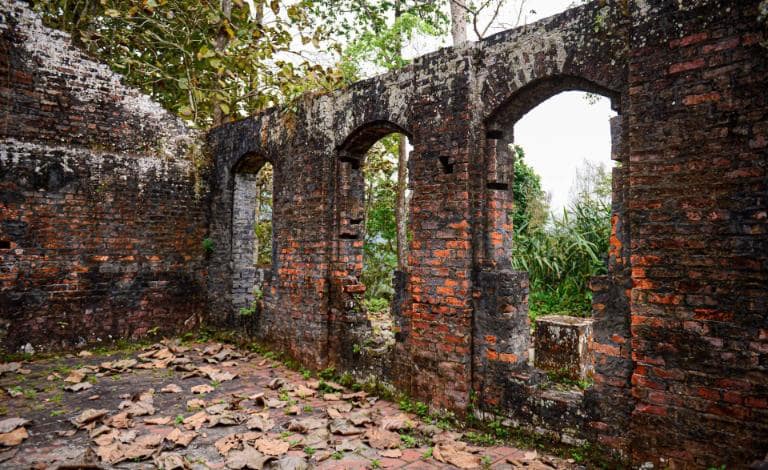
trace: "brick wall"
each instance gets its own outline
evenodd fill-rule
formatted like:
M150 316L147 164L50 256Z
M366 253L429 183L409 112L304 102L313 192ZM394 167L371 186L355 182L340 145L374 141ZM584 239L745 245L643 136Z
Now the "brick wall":
M632 244L631 346L634 363L632 395L637 399L632 418L633 451L637 460L656 460L663 457L700 466L749 461L768 450L768 322L768 220L766 216L768 181L766 175L768 135L767 99L768 53L758 44L765 37L757 22L757 2L686 2L684 6L660 1L635 6L630 70L629 147L630 161L628 210Z
M295 115L277 110L217 129L209 137L218 161L212 224L226 241L233 164L247 152L257 151L283 169L284 180L276 176L276 225L277 256L271 293L265 298L262 335L311 364L369 371L375 370L403 390L436 406L466 411L473 391L481 410L499 412L516 422L565 440L586 439L606 444L633 461L692 466L743 463L766 453L766 220L765 51L757 45L765 36L756 11L757 2L716 1L678 2L660 1L591 3L521 29L508 31L461 49L445 49L417 59L402 71L355 84L348 89L304 99ZM609 97L620 116L611 124L614 156L613 225L608 275L593 280L595 385L582 394L562 395L546 390L544 374L528 365L527 276L509 270L512 155L507 152L515 122L537 104L564 90L584 90ZM395 129L411 137L410 186L413 192L409 222L413 233L406 270L395 274L396 345L381 366L373 369L355 350L367 333L359 303L361 179L362 153L381 136ZM223 299L213 313L224 319L232 310ZM232 275L216 261L211 266L224 281Z
M675 467L740 466L768 452L768 329L766 322L768 264L766 72L765 25L757 21L757 0L594 2L460 49L445 49L417 59L403 70L299 101L293 111L277 109L211 130L207 141L215 160L209 193L190 160L192 135L182 124L72 48L63 34L46 30L18 2L4 8L0 45L0 96L3 111L0 156L0 283L4 348L17 349L24 344L64 346L98 338L141 335L156 325L172 330L191 324L207 308L209 322L242 327L236 311L250 297L248 190L237 190L265 160L274 168L273 264L264 277L259 317L250 325L261 338L317 369L331 365L355 372L373 373L431 405L466 412L474 395L479 414L500 414L520 425L572 443L584 439L606 444L637 464L647 461ZM584 392L559 393L546 389L546 374L528 365L527 275L509 270L512 156L506 151L516 121L534 106L561 91L576 89L608 96L620 116L611 124L614 149L613 226L608 275L593 280L595 385ZM366 148L392 130L408 135L413 145L410 163L411 206L408 269L394 274L396 342L392 350L370 355L358 353L370 329L361 306L361 160ZM207 259L200 242L207 236L215 243Z
M206 232L206 190L191 158L196 152L194 136L182 123L139 92L122 85L119 77L72 46L66 34L45 28L23 2L10 1L0 7L0 247L0 343L5 351L16 351L28 343L37 350L70 347L88 342L140 337L151 331L173 333L193 326L205 311L205 267L201 244Z

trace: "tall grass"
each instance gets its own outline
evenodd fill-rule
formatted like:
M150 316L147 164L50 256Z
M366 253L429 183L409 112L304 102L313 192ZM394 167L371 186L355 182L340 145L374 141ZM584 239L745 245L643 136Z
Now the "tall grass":
M588 285L590 277L607 273L607 257L611 228L611 210L609 198L610 178L604 170L598 169L592 180L597 184L589 184L578 192L561 215L551 215L545 224L528 223L516 228L511 254L513 267L529 273L530 284L529 311L532 320L542 314L562 314L576 316L588 316L591 311L592 295Z

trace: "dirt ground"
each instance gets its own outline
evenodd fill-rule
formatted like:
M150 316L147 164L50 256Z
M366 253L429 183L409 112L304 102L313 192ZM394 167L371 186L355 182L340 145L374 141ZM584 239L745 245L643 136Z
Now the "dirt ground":
M136 351L98 354L89 352L49 359L0 364L0 468L90 468L241 469L359 469L392 468L424 469L445 468L575 468L574 462L506 446L476 447L462 440L462 435L425 422L399 409L398 405L288 368L269 356L239 350L221 343L184 343L165 341Z

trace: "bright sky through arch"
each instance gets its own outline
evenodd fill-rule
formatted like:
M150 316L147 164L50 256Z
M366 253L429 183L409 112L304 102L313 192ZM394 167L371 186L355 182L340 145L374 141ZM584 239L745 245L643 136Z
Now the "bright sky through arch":
M609 119L616 114L611 108L609 99L601 97L596 103L589 102L585 99L586 93L570 91L561 93L545 101L533 109L515 124L514 133L514 142L524 148L526 161L541 177L542 188L551 196L550 209L557 214L561 213L563 207L567 205L578 167L583 166L584 159L603 164L607 168L612 168L610 129Z

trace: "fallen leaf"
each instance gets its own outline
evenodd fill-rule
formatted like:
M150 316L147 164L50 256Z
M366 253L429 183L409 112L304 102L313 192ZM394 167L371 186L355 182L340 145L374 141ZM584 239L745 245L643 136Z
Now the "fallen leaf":
M112 430L113 429L108 426L104 425L101 425L89 431L89 435L92 439L107 433L111 432Z
M276 439L264 438L260 438L255 441L255 446L257 450L267 455L278 456L282 455L288 452L290 445L289 443L282 440Z
M80 428L107 415L109 411L105 409L86 409L79 415L71 420L71 421L76 427Z
M230 453L226 463L227 467L233 469L242 469L263 470L264 464L275 458L271 456L264 455L257 450L250 446L244 445L243 450L234 451Z
M327 421L314 418L308 418L301 420L294 420L289 423L288 430L293 432L306 433L311 430L320 428L324 428L327 423Z
M203 385L198 385L191 388L191 392L195 394L206 394L211 392L215 389L213 387L207 384L201 384Z
M356 401L360 401L366 398L368 394L364 391L358 391L360 392L350 393L345 393L340 396L344 400Z
M285 383L284 379L278 377L271 380L268 384L267 387L273 390L276 390L282 387Z
M139 362L134 359L125 359L116 361L108 362L104 362L100 364L100 367L107 370L121 372L131 368L135 366Z
M277 470L308 470L309 466L307 462L304 458L297 456L285 456L277 462L271 465Z
M154 457L153 461L156 467L165 470L186 470L191 468L190 464L184 456L176 453L165 452L157 456Z
M187 408L191 410L203 408L205 407L205 401L201 399L191 399L193 400L188 400L186 403Z
M86 374L83 372L79 370L74 370L63 380L66 382L76 384L81 382L86 378Z
M399 447L401 439L399 434L380 428L372 428L367 430L365 437L367 439L370 446L376 449L390 449Z
M117 435L117 439L122 443L130 443L134 441L137 437L137 432L134 430L127 430L121 432Z
M466 444L461 442L452 442L450 443L442 443L433 447L433 457L437 460L444 463L448 463L462 469L467 469L478 468L480 465L480 457L465 451Z
M279 409L283 408L287 406L287 402L279 400L274 398L271 398L266 401L266 406L270 408Z
M213 355L219 352L223 347L223 345L219 343L214 343L209 345L204 349L202 353L205 355Z
M368 413L360 412L356 412L358 413L353 413L347 417L350 422L356 426L360 426L369 423L373 422Z
M414 423L409 419L407 415L402 413L392 416L383 417L381 421L381 427L386 430L391 431L397 431L403 429L408 429L413 427Z
M133 427L133 420L130 420L129 413L124 411L124 412L119 413L112 416L106 420L109 425L117 429L125 429Z
M83 350L78 353L78 356L84 358L93 356L93 352L92 354L91 352L86 350Z
M214 427L218 425L228 426L240 424L243 420L242 416L238 413L228 411L223 413L211 416L208 417L209 427Z
M26 439L30 436L29 435L25 427L19 427L14 430L10 432L0 434L0 446L10 447L19 445Z
M148 418L144 419L143 423L150 425L167 425L171 423L173 418L169 417L155 417L153 418Z
M233 449L241 449L242 443L241 438L239 434L232 434L217 440L214 445L217 450L221 455L225 456Z
M203 426L208 419L208 415L205 411L201 411L190 416L184 419L183 423L185 428L189 430L193 429L198 430Z
M77 430L71 429L73 430L60 431L56 431L57 436L62 437L70 437L74 436L77 432Z
M300 398L307 398L315 395L315 391L309 388L302 385L299 385L294 391L293 393Z
M267 417L260 415L256 415L247 420L246 427L250 430L268 431L275 426L275 422Z
M14 430L19 427L24 426L30 422L23 418L16 417L14 418L8 418L0 421L0 434L8 433Z
M187 447L198 435L198 433L194 431L190 431L184 432L178 428L174 428L169 434L165 436L165 439L177 446Z
M364 431L364 429L356 427L352 425L344 419L336 419L331 422L329 426L330 431L334 434L338 434L346 436L349 435L362 434Z
M122 461L126 459L123 451L118 443L116 442L106 445L99 445L95 450L96 455L100 458L102 462L113 465Z
M17 372L21 367L21 363L19 362L12 362L8 363L0 364L0 375L11 372Z
M169 384L161 389L160 392L163 393L179 393L183 392L183 389L179 386L175 384Z
M363 442L359 439L347 439L336 445L335 450L341 452L351 452L363 447Z
M87 382L79 382L81 383L76 383L72 385L64 387L64 390L67 391L74 392L78 392L92 388L93 386L91 383Z
M92 395L87 398L88 400L93 401L98 400L100 397L100 395Z
M107 433L99 436L93 439L95 444L98 446L106 446L112 443L116 439L118 435L118 431L114 430L111 430Z

